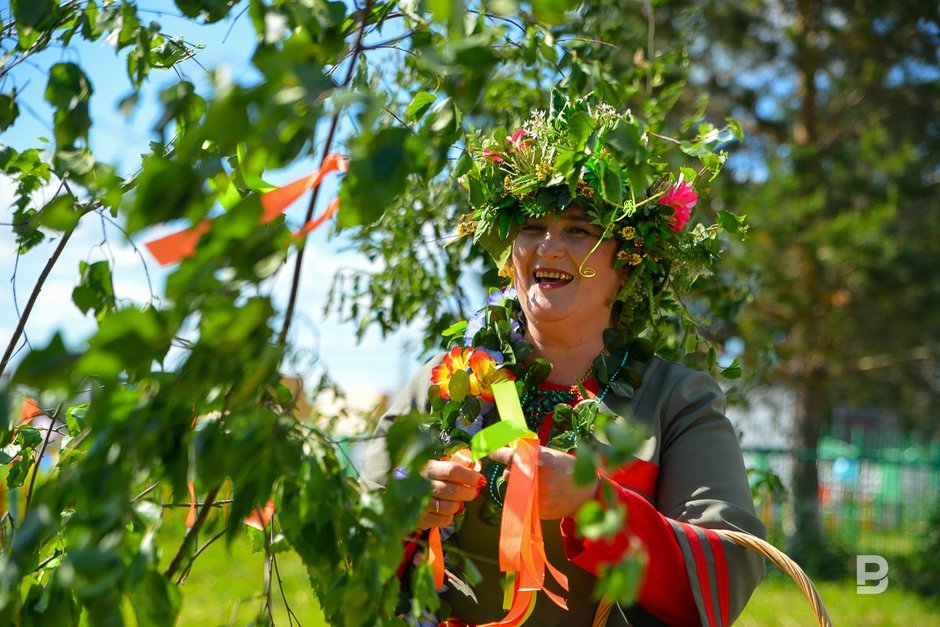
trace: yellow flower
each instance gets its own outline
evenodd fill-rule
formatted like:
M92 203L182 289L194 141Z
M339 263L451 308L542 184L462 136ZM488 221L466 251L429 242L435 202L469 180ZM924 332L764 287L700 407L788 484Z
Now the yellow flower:
M621 229L620 234L622 239L626 241L632 240L635 236L636 232L634 227L626 226Z
M584 196L586 198L593 198L594 193L594 189L588 184L584 180L579 180L577 184L577 191L578 195Z

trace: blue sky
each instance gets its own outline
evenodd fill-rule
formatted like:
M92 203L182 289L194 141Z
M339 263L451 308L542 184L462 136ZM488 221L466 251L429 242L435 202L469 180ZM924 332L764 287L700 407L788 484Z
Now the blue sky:
M350 253L340 253L344 242L324 228L310 236L305 254L300 297L292 330L292 346L302 352L301 374L317 378L323 368L354 397L365 398L375 392L394 394L418 365L417 356L421 339L414 326L386 339L371 331L357 345L354 326L324 318L322 311L332 274L340 267L370 268L370 261ZM51 137L51 112L43 100L47 68L56 62L71 61L81 64L93 83L91 146L98 160L115 165L122 175L132 174L147 146L158 107L154 95L177 77L169 73L153 73L142 93L138 110L128 119L117 111L118 102L132 91L122 56L104 42L88 44L75 39L68 50L51 50L16 68L2 91L16 87L25 103L15 124L0 136L0 143L20 149L39 146L36 138ZM31 346L43 346L55 331L61 332L71 346L78 348L94 329L93 320L71 304L71 292L79 279L79 261L91 262L106 258L111 262L117 297L125 302L143 304L162 295L167 274L142 247L144 242L185 226L185 222L139 232L130 243L117 226L90 214L82 221L46 283L25 329ZM188 43L205 45L195 61L185 61L180 70L200 88L211 84L207 71L223 68L238 82L251 82L254 73L247 60L254 47L254 33L247 15L196 29L180 18L171 1L141 2L141 18L160 22L163 32L184 35ZM58 241L56 236L18 259L11 228L0 225L0 343L5 348L38 275ZM287 301L293 266L293 256L266 288L281 306ZM309 159L265 176L270 183L283 184L314 170L318 164ZM0 205L5 209L1 222L8 223L13 193L11 181L0 179ZM323 206L335 195L338 178L332 174L319 198ZM288 222L299 226L306 206L303 199L288 211ZM54 187L37 195L39 207L53 196ZM9 1L0 2L3 18L9 16Z

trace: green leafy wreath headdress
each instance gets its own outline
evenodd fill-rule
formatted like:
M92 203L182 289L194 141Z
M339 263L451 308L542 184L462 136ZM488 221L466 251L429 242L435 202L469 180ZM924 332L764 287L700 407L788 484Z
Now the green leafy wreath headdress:
M476 130L467 137L467 153L459 169L468 192L472 212L463 216L459 228L460 235L470 234L486 249L501 269L507 270L512 241L519 226L529 217L537 217L578 205L604 230L600 241L613 238L620 242L614 266L628 268L628 279L615 298L619 303L615 325L635 336L658 323L662 294L679 281L688 284L696 277L709 271L721 251L717 236L719 229L741 233L743 218L726 211L719 212L717 224L688 224L702 184L715 178L727 156L715 148L742 134L733 120L723 130L708 124L699 125L699 134L693 141L681 141L657 134L629 111L621 112L589 95L571 101L560 90L553 90L550 112L537 111L513 134L501 128L488 137ZM677 176L670 161L697 161L700 168L679 167ZM588 256L579 269L583 277L593 275Z

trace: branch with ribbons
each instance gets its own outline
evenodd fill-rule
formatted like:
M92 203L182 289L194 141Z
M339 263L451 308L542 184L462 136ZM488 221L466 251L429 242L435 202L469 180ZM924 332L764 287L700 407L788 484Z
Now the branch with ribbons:
M283 186L272 189L259 195L252 194L238 202L243 203L260 203L262 208L259 224L265 224L272 221L282 214L292 204L305 193L318 187L324 178L332 172L345 172L348 168L348 162L337 153L329 153L317 171ZM146 243L146 247L160 265L165 266L177 263L194 254L200 237L210 229L214 219L207 219L194 226ZM323 224L339 210L339 199L335 198L321 214L305 223L294 235L295 240L300 238L313 231Z
M562 594L553 592L545 586L546 569L565 594L568 590L568 578L549 562L545 552L539 507L538 478L538 465L540 445L538 436L527 427L516 387L512 380L492 384L492 391L500 417L499 421L474 435L471 441L471 451L468 455L464 449L450 459L471 467L478 460L503 447L511 445L514 449L501 520L499 544L499 563L501 571L507 573L507 585L503 608L509 611L501 621L487 624L479 627L512 627L523 624L533 611L539 590L560 607L567 610L566 600ZM438 528L432 528L429 537L429 560L435 575L435 584L439 589L444 581L443 555Z

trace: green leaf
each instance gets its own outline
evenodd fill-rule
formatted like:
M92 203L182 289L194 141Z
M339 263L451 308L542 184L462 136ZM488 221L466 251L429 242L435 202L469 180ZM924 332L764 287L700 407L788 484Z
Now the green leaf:
M89 264L83 261L80 265L81 280L72 293L72 300L84 314L93 309L96 317L115 308L116 304L110 267L107 261L101 261Z
M731 380L739 378L742 374L742 369L739 358L735 358L730 365L722 369L721 374L724 378Z
M93 90L90 82L80 67L73 63L57 63L50 68L45 95L45 99L56 109L54 117L54 129L57 146L61 148L71 147L78 138L86 139L91 123L89 111L89 100Z
M43 435L38 428L28 425L23 425L18 428L15 442L20 445L23 449L34 449L42 443L43 439Z
M43 390L66 390L71 388L73 369L78 357L66 349L60 334L56 333L44 348L32 350L21 361L12 379L13 382Z
M414 97L406 109L405 118L407 122L415 122L419 120L433 103L437 99L434 94L427 92L419 92Z
M613 155L623 162L633 165L639 164L645 160L647 152L643 145L642 131L638 126L622 122L608 132L606 139L606 145Z
M580 486L584 486L589 484L597 478L596 469L598 460L593 450L589 447L581 447L575 456L574 479L576 484Z
M131 372L138 369L148 371L152 361L161 361L169 349L172 332L164 328L159 315L154 309L129 308L109 312L100 318L98 331L89 341L89 349L79 362L77 369L80 374L112 378L117 377L122 371Z
M189 215L196 220L203 217L208 203L202 179L191 164L154 155L144 161L142 170L137 180L137 187L133 205L128 213L127 222L128 232L133 233L147 226L167 221Z
M203 19L206 23L213 23L225 18L229 13L236 0L175 0L175 4L186 17Z
M15 90L12 94L0 94L0 131L5 130L11 126L19 115L19 109L15 99Z
M452 402L459 404L463 402L470 390L470 381L468 373L463 370L456 370L452 375L448 383L448 388Z
M643 553L636 549L629 549L618 563L608 566L602 566L594 594L595 599L605 598L613 599L625 606L629 606L633 604L640 586L646 566L646 559Z
M625 512L621 506L603 507L596 500L591 500L581 507L575 516L578 531L580 535L590 540L598 540L602 538L608 538L613 536L623 529L625 518Z
M8 489L14 489L22 486L29 474L32 462L29 452L21 455L10 464L6 480Z
M718 223L720 227L729 233L740 233L746 231L744 224L747 216L742 215L738 215L726 210L720 210L717 215Z
M34 218L42 225L51 229L59 231L69 231L74 228L80 219L81 213L75 209L77 199L69 194L64 194L56 197L44 206Z
M458 160L451 175L456 179L458 179L466 174L472 169L473 161L468 152L465 151Z
M454 2L451 0L427 0L427 6L435 20L439 22L446 22L451 18Z
M739 122L733 118L729 117L726 120L728 127L736 139L740 142L744 142L744 132Z
M27 627L36 627L50 625L79 625L80 610L72 592L50 583L44 586L34 584L30 589L22 609L22 626ZM46 570L55 563L55 560L46 565Z
M83 431L87 422L88 403L82 403L68 408L66 412L66 422L70 437L75 437Z
M49 29L54 25L59 13L59 3L55 0L11 0L9 6L15 22L18 36L17 46L23 51L31 47L38 39L42 31Z
M553 24L562 23L565 18L565 12L574 9L579 3L574 0L533 0L532 5L532 12L537 22L545 24Z
M341 185L340 198L342 209L338 215L338 226L342 228L371 224L377 220L405 188L408 174L422 170L427 160L427 149L420 145L408 129L396 127L382 129L372 137L366 137L354 144L348 170Z
M569 130L575 145L571 147L576 151L582 151L584 150L591 135L594 131L594 127L590 117L585 111L577 111L568 117Z
M462 337L465 331L468 324L466 320L462 320L455 323L450 326L441 333L442 336L446 338L453 337Z
M66 150L68 149L57 150L53 157L54 162L57 172L66 173L70 173L78 177L83 177L93 171L96 165L93 154L86 147L78 150Z
M611 204L620 207L623 203L623 183L620 170L614 168L602 166L601 190L601 194L605 200Z

